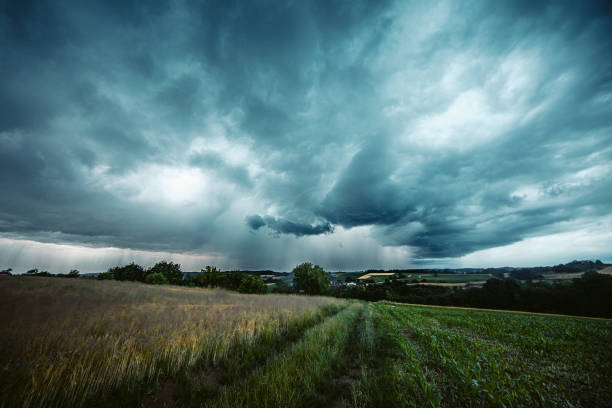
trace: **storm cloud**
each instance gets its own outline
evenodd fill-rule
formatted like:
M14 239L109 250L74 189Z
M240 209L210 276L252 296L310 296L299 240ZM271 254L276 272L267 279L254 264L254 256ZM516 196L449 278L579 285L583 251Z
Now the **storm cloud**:
M257 230L262 227L266 226L276 233L283 234L292 234L298 237L305 235L315 235L333 232L333 226L328 222L312 225L293 222L288 220L271 216L262 217L258 215L252 215L246 218L247 225L253 230Z
M612 227L612 11L606 2L533 1L525 2L446 1L424 2L380 1L260 2L110 1L87 4L81 2L19 1L0 4L0 233L4 239L214 257L229 266L287 268L305 259L335 268L395 267L424 261L457 263L461 257L549 236L595 234L612 246L607 230ZM611 251L594 254L576 243L576 254L612 259ZM564 253L540 261L565 261Z

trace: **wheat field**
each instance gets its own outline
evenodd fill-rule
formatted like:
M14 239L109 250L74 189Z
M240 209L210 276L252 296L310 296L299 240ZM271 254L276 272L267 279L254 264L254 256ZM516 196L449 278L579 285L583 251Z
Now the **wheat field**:
M16 406L33 407L94 405L106 396L120 398L140 392L143 384L149 384L198 364L212 366L225 359L239 344L247 347L262 338L282 337L290 326L305 325L341 308L343 301L328 298L281 295L245 295L222 290L150 285L126 282L30 277L14 277L0 280L0 384L1 390L0 407Z

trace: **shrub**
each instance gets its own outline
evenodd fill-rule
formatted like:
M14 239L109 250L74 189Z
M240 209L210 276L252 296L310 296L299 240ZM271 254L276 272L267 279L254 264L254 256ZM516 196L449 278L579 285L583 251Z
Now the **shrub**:
M115 278L114 274L111 272L106 272L98 274L97 279L100 280L114 280Z
M169 283L165 276L161 273L157 272L158 273L152 273L148 275L145 279L145 282L149 284L165 284Z
M255 275L251 275L244 278L243 279L239 288L238 287L238 291L242 293L246 293L263 294L268 293L268 288L259 276Z

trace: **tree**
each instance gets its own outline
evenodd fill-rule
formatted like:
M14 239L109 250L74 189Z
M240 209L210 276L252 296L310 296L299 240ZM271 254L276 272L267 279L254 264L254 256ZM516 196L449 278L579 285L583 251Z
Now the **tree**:
M134 281L139 281L144 282L146 276L146 272L143 267L133 262L129 264L122 267L117 266L109 269L108 272L113 274L116 280L120 280L121 281L125 280Z
M73 278L78 278L80 273L77 269L72 269L74 270L70 270L69 274L68 272L68 277Z
M293 281L297 291L304 291L304 293L311 295L326 293L330 284L328 275L320 266L309 263L304 263L297 266L293 269L294 278Z
M196 280L196 285L203 287L213 287L220 286L222 279L222 275L220 270L213 266L206 266L205 269L201 269L201 273L197 275Z
M183 278L183 274L180 267L180 264L176 264L172 262L161 261L154 265L148 272L150 274L161 273L166 279L168 283L178 285L182 283Z
M238 290L245 276L241 272L236 270L237 271L231 271L224 274L223 280L221 286L227 289L234 290Z
M39 272L38 268L34 268L34 269L29 270L25 273L31 275L39 273Z
M258 275L251 275L244 278L243 279L238 291L242 293L260 294L264 294L268 293L268 288L266 285Z
M146 283L151 284L167 284L168 282L167 278L161 273L159 272L155 272L157 273L152 273L148 274L145 280Z

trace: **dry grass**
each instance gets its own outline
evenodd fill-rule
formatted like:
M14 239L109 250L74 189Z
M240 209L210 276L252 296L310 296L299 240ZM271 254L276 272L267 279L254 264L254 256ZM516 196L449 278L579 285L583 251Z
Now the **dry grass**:
M17 401L23 406L79 406L87 403L93 395L104 395L119 389L130 391L139 385L169 375L203 361L213 363L224 358L235 342L254 342L259 336L281 334L290 321L316 316L323 307L342 303L337 299L280 295L244 295L220 290L144 285L140 283L31 277L16 277L0 281L0 391L0 406L14 406Z

